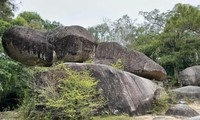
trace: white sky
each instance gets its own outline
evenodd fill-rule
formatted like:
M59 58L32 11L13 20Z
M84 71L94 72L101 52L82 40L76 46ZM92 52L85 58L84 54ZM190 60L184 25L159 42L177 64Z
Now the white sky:
M108 18L112 20L113 21L118 19L124 15L126 14L132 18L130 19L135 19L142 20L138 16L139 11L146 11L150 12L151 10L158 9L163 12L165 12L172 9L176 3L183 3L190 4L194 6L200 5L200 0L19 0L22 2L20 6L19 4L19 9L16 14L17 14L23 11L33 11L38 13L43 19L47 19L51 21L57 21L61 23L66 26L73 25L80 25L84 27L93 26L99 24L103 22L103 18Z

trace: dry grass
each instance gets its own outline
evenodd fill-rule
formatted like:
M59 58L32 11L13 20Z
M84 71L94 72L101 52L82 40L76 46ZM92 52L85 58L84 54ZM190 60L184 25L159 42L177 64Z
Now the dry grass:
M3 112L0 112L0 120L25 120L25 118L24 118L22 113L18 111L7 111Z

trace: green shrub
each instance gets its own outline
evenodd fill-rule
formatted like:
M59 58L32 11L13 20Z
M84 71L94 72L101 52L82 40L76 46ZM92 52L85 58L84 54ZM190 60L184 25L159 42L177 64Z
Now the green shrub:
M115 63L111 64L111 66L117 69L124 70L124 67L122 63L121 59L118 59Z
M153 103L153 108L152 113L158 114L162 114L162 113L166 112L169 107L170 103L169 105L169 97L167 96L163 97L162 98L158 100L154 100Z
M14 109L18 107L17 104L21 104L25 98L27 94L28 91L30 91L31 84L31 80L32 78L30 72L29 74L29 69L26 68L26 67L19 63L12 60L6 56L0 56L0 109L3 110L7 110ZM12 100L12 102L8 102L11 100Z
M177 103L174 93L170 90L172 89L162 89L164 90L160 89L162 90L159 92L159 98L155 99L157 98L154 99L153 104L153 108L151 112L157 114L162 114L166 112L170 106L171 104L175 104ZM156 96L155 94L154 97Z
M63 64L58 66L53 69L55 75L53 75L57 82L56 85L52 86L52 84L47 81L46 82L46 86L37 91L40 95L36 96L36 106L45 106L44 111L45 112L49 114L47 115L53 117L50 119L56 119L54 118L60 119L75 120L79 120L88 119L91 117L92 113L93 112L103 105L104 101L102 98L101 94L101 90L97 90L96 86L97 84L97 80L92 77L91 76L89 72L90 71L83 71L77 72L72 70L68 68ZM62 73L64 77L62 79L60 76L56 76L56 72L60 74L61 73Z

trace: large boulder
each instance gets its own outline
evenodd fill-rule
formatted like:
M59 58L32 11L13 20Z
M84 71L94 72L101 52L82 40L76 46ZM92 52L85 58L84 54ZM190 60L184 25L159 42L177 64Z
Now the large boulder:
M151 59L147 57L147 56L140 52L133 50L130 51L123 47L117 43L113 42L105 42L98 44L98 45L96 49L94 63L98 63L103 64L110 65L114 63L118 60L120 59L124 68L124 70L135 74L149 79L162 80L164 80L166 77L166 71L160 65L156 63Z
M16 26L9 28L3 35L2 42L4 49L8 56L24 64L29 65L34 65L49 66L52 64L53 54L53 46L50 44L48 42L45 36L45 33L26 27Z
M185 99L185 98L194 99L200 99L200 87L196 86L186 86L184 87L179 88L172 90L172 91L178 100Z
M26 27L15 26L10 28L3 34L2 43L6 53L12 58L24 64L29 65L49 66L51 65L58 60L66 62L81 62L87 60L94 53L96 44L95 45L95 40L93 36L87 32L87 30L82 27L79 26L59 27L45 33Z
M192 117L200 115L199 114L199 113L192 109L192 108L185 104L178 104L176 105L175 105L170 108L166 111L166 115L181 116Z
M196 86L200 85L200 66L191 66L193 67L189 67L180 72L180 74L179 78L183 86L184 84L184 86L191 85Z
M130 73L128 72L122 71L109 66L100 64L78 63L66 63L67 66L71 69L76 71L80 71L87 70L91 71L91 75L99 81L97 85L98 88L102 88L103 90L103 95L107 98L108 102L108 105L112 112L113 111L118 111L118 113L126 113L130 115L139 114L144 114L144 113L152 108L152 104L154 93L157 87L157 85L153 83L153 82L149 80ZM42 81L51 81L51 83L56 83L57 82L52 80L53 76L66 76L61 74L65 72L53 73L52 71L48 71L43 73L39 76L37 80L39 80L36 84L37 86L41 86Z
M48 41L54 48L55 53L54 56L57 59L66 62L71 62L69 61L78 62L82 62L86 60L94 54L95 48L96 46L95 39L87 30L82 27L78 26L62 26L60 27L59 27L46 33Z

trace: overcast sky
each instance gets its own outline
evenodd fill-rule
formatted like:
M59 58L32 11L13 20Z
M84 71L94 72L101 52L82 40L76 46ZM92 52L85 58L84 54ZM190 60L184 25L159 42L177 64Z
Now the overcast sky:
M200 5L200 0L18 0L22 2L19 6L19 9L16 14L17 14L23 11L33 11L38 13L43 19L47 19L51 21L57 21L61 23L66 26L73 25L80 25L84 27L93 26L102 23L104 18L108 18L112 20L112 21L116 20L126 14L132 18L130 19L135 19L142 20L138 16L139 11L148 11L148 12L155 9L159 9L160 11L165 12L172 9L176 3L183 3L190 4L194 6Z

